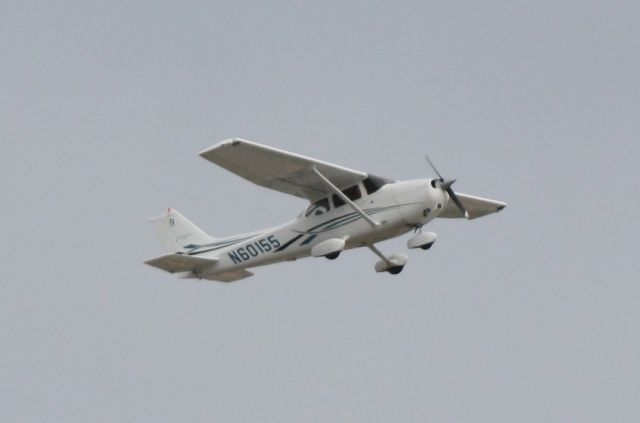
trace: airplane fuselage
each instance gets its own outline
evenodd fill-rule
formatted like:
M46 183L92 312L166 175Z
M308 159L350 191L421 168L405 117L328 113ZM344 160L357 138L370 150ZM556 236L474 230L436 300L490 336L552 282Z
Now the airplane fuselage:
M313 247L322 242L334 238L344 240L346 249L364 246L395 237L420 227L438 216L445 207L449 198L447 194L433 185L431 179L416 179L407 181L388 183L371 194L367 194L365 187L359 184L361 197L352 201L378 225L374 226L366 220L349 205L334 198L321 198L295 219L279 226L247 234L230 237L183 251L180 253L207 258L216 258L217 264L207 272L219 273L265 265L283 261L289 261L310 256ZM329 205L318 210L313 208L314 204Z
M144 261L149 265L184 278L194 278L224 282L232 282L252 276L249 268L311 256L334 260L346 249L365 247L380 259L373 266L377 273L399 274L408 262L408 256L402 253L384 254L375 243L415 230L415 234L407 239L406 248L428 250L436 243L437 234L420 229L435 217L473 219L498 212L507 206L503 202L455 192L452 187L456 179L445 179L434 166L429 157L425 158L438 178L422 178L400 182L239 138L230 138L198 153L205 159L259 186L308 200L310 205L297 218L276 227L220 239L208 234L176 210L169 208L166 213L150 219L166 254Z

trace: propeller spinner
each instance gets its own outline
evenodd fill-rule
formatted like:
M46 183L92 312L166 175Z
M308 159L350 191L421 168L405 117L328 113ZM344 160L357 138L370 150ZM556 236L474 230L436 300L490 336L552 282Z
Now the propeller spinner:
M439 179L437 186L448 194L450 198L467 219L469 218L468 212L457 196L451 186L457 181L455 179L447 180L444 179L430 159L428 155L424 155L427 161L438 177Z

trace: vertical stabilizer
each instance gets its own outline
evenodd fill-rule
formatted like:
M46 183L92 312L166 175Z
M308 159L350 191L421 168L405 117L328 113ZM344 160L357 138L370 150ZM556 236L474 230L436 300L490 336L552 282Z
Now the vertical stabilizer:
M207 234L176 210L169 208L166 214L156 217L151 220L163 246L168 253L173 253L181 251L187 246L188 249L211 242L216 239Z

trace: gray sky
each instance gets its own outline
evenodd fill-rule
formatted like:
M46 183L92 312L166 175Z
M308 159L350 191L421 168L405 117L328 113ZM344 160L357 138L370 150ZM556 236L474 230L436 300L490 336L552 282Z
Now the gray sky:
M306 3L305 2L5 2L0 9L0 187L4 233L0 303L0 420L8 422L248 422L350 421L355 422L637 422L640 418L640 297L638 248L640 93L640 7L637 2L544 1L532 2ZM430 226L440 237L431 251L411 251L408 265L398 278L374 273L375 258L369 251L352 250L333 262L312 259L257 269L255 277L229 285L179 280L141 263L163 252L146 218L173 206L211 233L220 236L273 225L295 216L306 203L253 185L197 157L199 151L234 135L358 169L399 179L432 176L422 157L428 152L446 176L458 178L457 190L508 202L505 212L475 221L437 221ZM404 237L380 245L388 253L405 251Z

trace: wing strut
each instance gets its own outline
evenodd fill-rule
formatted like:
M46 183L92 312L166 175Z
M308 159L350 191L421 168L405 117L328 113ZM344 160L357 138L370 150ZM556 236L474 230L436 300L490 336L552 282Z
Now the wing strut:
M326 184L328 188L341 198L347 204L355 211L361 215L373 228L379 226L379 223L373 220L360 208L354 203L328 179L314 166L312 169L315 174Z

